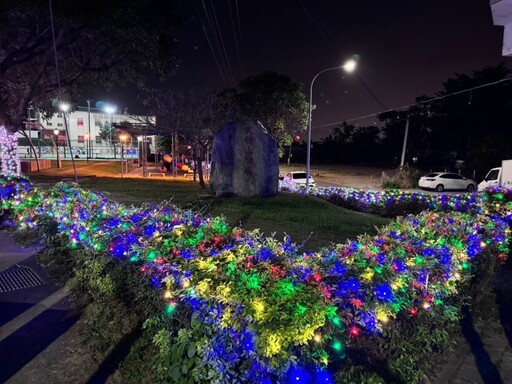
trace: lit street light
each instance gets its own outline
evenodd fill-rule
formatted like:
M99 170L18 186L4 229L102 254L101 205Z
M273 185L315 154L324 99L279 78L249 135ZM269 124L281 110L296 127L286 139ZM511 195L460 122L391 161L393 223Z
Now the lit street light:
M308 128L307 154L306 165L306 190L309 190L310 169L311 147L312 125L312 113L313 91L313 86L316 79L319 75L327 71L343 69L348 73L354 72L357 66L357 61L354 59L349 59L341 66L333 67L325 69L317 73L313 78L310 86L309 105Z
M59 131L58 129L54 129L54 132L53 130L55 137L56 148L57 162L57 167L60 168L62 167L62 163L60 157L59 151L58 140Z
M128 135L124 133L122 133L119 137L119 138L121 142L121 177L123 177L124 173L124 142L128 139Z
M110 126L110 146L113 147L114 153L114 160L116 157L115 148L113 145L112 135L113 125L112 127L113 121L113 113L117 112L115 106L109 105L107 105L104 110L109 114Z
M75 181L78 185L78 180L75 162L74 159L71 143L68 126L67 119L67 113L70 109L70 105L66 103L60 103L59 106L60 111L62 111L64 119L64 121L65 131L71 156L71 159L74 171Z

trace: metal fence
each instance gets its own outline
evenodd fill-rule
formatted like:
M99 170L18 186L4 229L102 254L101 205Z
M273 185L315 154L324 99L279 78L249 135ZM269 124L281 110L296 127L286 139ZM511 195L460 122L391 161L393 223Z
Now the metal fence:
M123 157L126 159L139 159L139 148L129 143L126 145L119 143L112 143L112 146L108 143L90 143L72 140L70 149L67 141L59 141L57 146L49 139L44 139L32 138L33 150L27 139L20 139L18 142L18 153L20 158L34 158L36 154L40 159L56 159L58 152L61 159L70 159L72 156L76 158L103 159L119 159Z

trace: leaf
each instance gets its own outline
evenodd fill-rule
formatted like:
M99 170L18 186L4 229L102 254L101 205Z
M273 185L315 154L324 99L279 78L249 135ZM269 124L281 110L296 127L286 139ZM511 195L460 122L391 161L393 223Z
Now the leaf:
M196 349L196 344L194 343L190 343L188 347L187 354L188 357L191 358L195 355Z
M171 374L171 378L175 380L176 382L181 376L181 371L179 366L176 366L172 369Z

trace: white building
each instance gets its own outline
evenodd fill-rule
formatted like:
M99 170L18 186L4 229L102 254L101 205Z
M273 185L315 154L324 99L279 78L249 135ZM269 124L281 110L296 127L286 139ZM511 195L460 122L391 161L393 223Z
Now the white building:
M25 135L17 132L18 142L18 151L20 158L33 158L34 154L30 148L29 137L40 158L56 158L56 142L58 145L58 151L63 158L69 157L71 153L80 158L114 158L120 155L120 148L123 146L126 157L136 158L138 155L141 137L126 136L124 143L120 142L115 125L127 122L138 126L145 125L141 122L147 121L145 116L137 116L118 113L108 113L101 109L84 107L78 107L75 111L65 114L67 118L67 129L69 133L69 141L66 133L66 126L63 113L56 114L50 120L44 120L40 114L32 111L26 124ZM155 136L147 136L149 147L148 153L153 153L155 146ZM102 138L101 133L102 126L108 134ZM155 123L155 118L150 116L149 121ZM71 143L71 152L69 149L69 142ZM110 130L111 125L115 128Z
M491 0L491 8L493 19L493 25L504 26L504 31L503 48L502 52L503 56L512 56L512 0Z

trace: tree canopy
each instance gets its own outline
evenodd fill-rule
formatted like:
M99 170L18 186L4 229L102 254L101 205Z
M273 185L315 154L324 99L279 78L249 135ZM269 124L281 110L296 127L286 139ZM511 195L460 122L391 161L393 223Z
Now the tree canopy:
M307 128L308 104L302 91L302 84L295 83L287 76L271 71L265 71L260 74L243 79L234 92L235 103L242 115L248 118L258 120L263 124L269 134L275 139L279 146L291 143L291 139L295 134L303 132Z
M71 97L93 87L111 88L116 84L132 84L143 86L145 77L149 75L162 78L172 73L176 64L174 37L174 27L180 23L170 0L114 0L108 1L88 0L3 0L0 4L0 122L12 132L20 128L29 105L37 106L52 98L61 98ZM57 52L56 63L54 46Z

